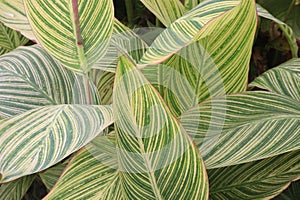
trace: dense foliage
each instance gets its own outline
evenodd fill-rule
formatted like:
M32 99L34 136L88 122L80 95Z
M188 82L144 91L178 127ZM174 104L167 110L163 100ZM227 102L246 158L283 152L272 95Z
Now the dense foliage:
M192 0L74 0L70 1L10 0L0 0L0 199L169 199L299 199L300 155L300 62L299 56L300 36L300 2L296 0Z

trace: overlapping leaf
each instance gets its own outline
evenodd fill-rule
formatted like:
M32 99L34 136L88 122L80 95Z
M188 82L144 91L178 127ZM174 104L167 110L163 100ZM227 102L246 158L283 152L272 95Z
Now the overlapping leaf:
M299 127L300 119L300 102L287 96L266 92L248 92L242 94L232 95L225 97L214 98L210 101L203 102L196 107L183 114L181 120L188 133L192 136L199 147L208 169L240 164L273 156L299 149L300 143L300 131Z
M117 153L115 141L115 136L99 136L83 149L76 154L67 167L55 186L45 198L45 200L56 199L125 199L122 189L122 177L118 168Z
M28 41L28 39L23 36L19 33L14 30L7 27L3 24L0 21L0 47L3 48L4 48L10 51L18 47L19 46L26 44Z
M208 171L210 182L210 198L213 199L270 199L283 191L294 179L299 178L300 170L300 150L288 153L254 162L222 168L210 170Z
M62 0L58 2L52 1L25 0L25 7L29 21L40 43L57 59L67 67L78 72L86 74L89 71L93 64L105 54L112 32L113 26L113 5L111 0L72 1Z
M23 47L5 55L0 58L0 116L7 117L41 106L57 104L87 104L86 96L87 92L84 85L84 81L82 77L65 68L55 60L40 46L36 45L29 47ZM99 102L99 98L95 86L90 82L92 101L95 104Z
M25 194L30 187L36 176L37 175L29 175L31 176L26 176L11 182L2 184L0 187L0 200L18 200L22 199Z
M19 115L0 121L0 182L7 182L23 176L31 174L44 170L57 163L72 153L76 151L85 145L101 133L100 132L113 122L113 119L111 107L107 106L73 105L56 105L52 106L47 106L25 112Z
M168 26L173 22L184 14L186 10L182 3L178 0L167 0L169 1L161 0L140 0L165 26Z
M208 188L206 180L205 168L198 151L182 127L172 115L163 101L150 84L128 59L122 56L120 59L116 75L113 100L115 124L117 139L119 167L125 199L162 199L166 198L175 199L206 199L208 194Z
M181 50L178 52L161 65L147 66L142 70L145 75L153 84L163 86L158 89L167 103L173 113L178 117L183 112L203 101L214 96L221 96L230 93L235 93L243 91L246 89L250 58L256 23L256 11L253 1L244 1L234 8L232 4L237 2L235 1L222 2L216 1L208 1L200 5L171 25L169 29L161 34L167 38L158 37L154 43L146 53L144 62L149 64L157 61L158 62L165 56L169 56L168 51L170 53L177 48ZM181 39L181 34L185 34L186 30L186 35L191 34L187 39L190 43L186 48L184 42L180 45L176 42ZM197 26L194 23L204 21L208 22L206 26L202 27L204 24ZM160 41L163 44L168 43L164 46L158 46ZM204 16L203 12L208 13L208 16ZM200 38L198 42L193 36L194 37ZM213 22L208 21L216 18ZM167 45L173 45L172 47Z
M67 164L67 162L62 162L64 163L59 163L52 167L40 173L39 172L39 177L40 177L43 183L49 191L50 190L51 190L56 183L58 179L61 175Z
M255 14L256 10L254 1L250 0L241 1L235 0L223 1L207 1L201 4L177 20L173 23L155 40L141 60L139 64L141 67L147 65L160 63L189 44L211 35L210 40L218 39L216 43L211 43L212 45L211 50L218 46L220 47L220 42L227 42L222 40L223 37L228 37L228 34L233 31L237 31L236 29L242 28L240 34L245 34L246 38L245 40L241 37L240 41L247 41L247 38L253 37L251 34L255 25ZM220 31L215 32L213 31L220 29L218 28L223 27ZM228 31L228 33L224 35L224 30ZM242 20L245 23L241 23ZM213 35L214 32L217 35Z
M267 71L254 80L249 86L251 87L249 88L257 87L266 90L274 92L278 94L280 94L288 96L296 100L300 101L300 59L293 59L277 67Z
M24 5L22 0L12 0L14 1L8 0L1 0L0 3L0 21L6 25L7 26L17 31L18 31L26 37L31 40L36 40L36 39L26 16Z

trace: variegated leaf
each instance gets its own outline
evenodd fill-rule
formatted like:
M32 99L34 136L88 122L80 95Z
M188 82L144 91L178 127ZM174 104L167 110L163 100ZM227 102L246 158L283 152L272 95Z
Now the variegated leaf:
M249 163L210 170L208 171L210 182L210 199L214 200L219 199L270 199L282 192L290 183L292 181L300 177L300 150L288 153Z
M32 40L36 41L36 37L35 37L28 20L26 16L23 0L0 0L0 21L6 25L7 26L19 32L29 39Z
M206 101L191 109L182 115L181 120L188 133L194 138L195 143L199 146L207 168L209 169L222 167L244 163L274 156L299 149L300 143L300 131L299 127L300 121L300 102L287 96L274 93L264 92L246 92L246 93L231 95L224 97L213 98L212 100Z
M113 122L112 110L110 106L73 105L56 105L52 106L47 106L25 112L19 115L0 121L0 183L11 181L23 176L35 173L46 169L62 160L85 145L101 133L101 131Z
M36 108L40 106L60 104L87 104L87 91L84 85L84 80L82 76L77 75L73 72L65 68L49 55L44 49L37 45L33 46L20 48L1 57L0 60L0 116L7 117L24 112L24 111ZM96 87L91 83L90 83L92 103L96 104L99 103L99 98Z
M4 48L10 51L14 49L27 43L28 41L29 40L16 31L7 27L2 23L0 21L0 47L3 48Z
M105 54L112 32L113 26L113 16L114 14L112 0L88 0L90 1L76 0L71 1L61 0L59 2L51 1L29 0L25 0L25 9L33 30L39 41L54 57L67 67L78 72L85 74L89 71L93 64Z
M171 113L159 95L140 72L136 69L134 64L123 56L120 59L116 75L113 98L113 103L118 152L120 175L122 178L123 194L125 199L163 199L167 198L172 199L207 199L208 191L207 179L204 165L197 149L192 142L181 125Z
M251 88L257 87L266 90L280 94L288 96L296 100L300 101L300 60L299 58L297 59L293 59L270 70L269 70L261 75L252 82L249 86Z

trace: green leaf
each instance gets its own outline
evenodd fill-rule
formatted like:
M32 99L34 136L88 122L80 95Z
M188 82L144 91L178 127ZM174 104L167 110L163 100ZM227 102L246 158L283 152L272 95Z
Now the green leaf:
M28 39L24 37L19 33L15 31L14 30L7 27L3 24L0 21L0 47L7 49L10 51L18 47L19 46L26 44L28 41Z
M300 39L300 20L299 22L300 14L300 5L295 4L295 0L258 0L257 2L262 6L268 10L273 15L280 20L285 22L287 24L292 28L296 38Z
M218 0L220 1L207 1L201 4L174 22L155 40L141 60L139 64L140 67L144 67L148 65L160 63L164 61L177 52L188 45L201 39L205 41L205 44L211 44L206 46L209 53L213 52L217 53L218 48L229 45L229 51L239 52L244 49L234 47L236 43L247 46L253 42L256 23L256 8L253 0L248 0L240 1L234 0L224 1ZM224 57L218 57L218 59L226 58L226 56L221 55ZM250 51L247 47L244 51ZM230 34L234 33L235 37ZM231 54L227 54L226 55L231 56ZM240 37L242 35L245 37Z
M293 30L288 25L276 18L272 15L265 9L261 6L257 4L257 9L258 15L264 18L274 21L278 26L278 28L280 28L288 43L290 47L291 53L294 58L297 58L298 56L298 48L295 36L294 35Z
M59 178L63 172L63 171L67 165L68 162L62 162L64 163L59 163L52 167L44 171L39 173L39 175L42 181L48 190L51 190L56 183Z
M114 135L109 135L107 136L100 136L95 139L82 150L77 153L73 158L54 187L45 198L45 200L56 199L125 199L122 189L122 178L120 169L118 168L117 153Z
M299 127L300 119L300 102L293 99L287 96L266 92L247 92L241 94L231 95L224 97L213 98L212 100L204 102L184 113L181 117L181 122L195 142L199 147L207 168L209 169L222 167L244 163L274 156L299 149L300 141L300 131Z
M25 195L27 191L30 187L36 176L37 175L29 175L31 176L26 176L13 181L8 183L2 184L0 187L0 200L20 200Z
M19 115L0 121L0 172L1 176L0 183L11 181L20 177L38 172L46 169L62 160L85 145L101 133L101 131L111 124L113 121L112 111L111 107L107 106L75 105L57 105L53 106L47 106L25 112Z
M83 77L78 75L71 71L65 68L54 59L44 50L40 46L36 45L35 46L23 47L0 57L0 116L7 117L21 113L27 110L33 109L40 106L60 104L87 104L86 94L87 92L84 85L84 81ZM91 94L93 103L95 104L99 103L99 97L97 93L97 88L90 82Z
M214 200L215 199L270 199L282 192L290 183L290 182L299 177L300 173L300 150L269 158L254 162L222 168L214 169L208 171L210 183L210 199Z
M169 1L161 0L140 0L165 26L168 26L184 14L186 10L182 3L178 0L167 0Z
M277 67L267 71L254 80L249 86L251 88L257 87L266 90L279 94L285 95L296 100L300 101L300 59L293 59Z
M183 128L174 116L170 112L161 98L151 85L129 60L122 56L120 59L116 75L113 98L113 103L118 152L119 167L121 171L120 175L122 178L122 189L126 199L207 199L208 191L208 186L205 167L199 154L198 150L188 136Z
M22 0L12 0L14 1L8 0L0 0L0 21L4 24L12 29L18 31L23 35L29 39L32 40L36 41L36 37L35 37L25 13L24 4Z
M174 54L165 62L162 65L148 66L143 69L143 73L152 84L160 86L157 89L163 97L173 113L177 116L201 102L209 98L237 92L245 91L247 84L247 80L252 47L255 33L256 19L255 7L252 1L244 1L242 3L220 16L203 28L192 33L193 35L202 34L201 31L206 32L206 37L188 44L187 47L175 46L182 49ZM180 28L179 24L184 22L192 26L195 21L203 18L197 18L191 13L196 13L201 16L205 12L210 13L212 18L214 12L220 12L220 7L224 9L227 8L225 2L208 1L198 6L180 20L171 25L170 30L164 33L170 33L172 25L175 27ZM160 62L161 55L167 55L168 48L161 47L157 50L163 54L156 54L154 50L150 48L146 53L145 59L149 59L146 63ZM169 42L171 36L163 41L163 37L159 37L152 48L158 48L155 44L159 41L164 43ZM152 58L147 57L147 53L154 53ZM174 34L179 36L177 31ZM175 41L175 37L172 35Z
M279 195L278 196L273 199L275 200L293 200L297 199L300 195L300 181L299 179L296 181L291 183L288 188Z
M113 26L113 16L114 14L112 0L99 0L82 1L74 0L72 1L62 0L58 3L54 1L25 0L25 7L27 15L35 34L42 45L58 60L67 67L78 72L86 74L89 71L93 64L105 54L112 32Z

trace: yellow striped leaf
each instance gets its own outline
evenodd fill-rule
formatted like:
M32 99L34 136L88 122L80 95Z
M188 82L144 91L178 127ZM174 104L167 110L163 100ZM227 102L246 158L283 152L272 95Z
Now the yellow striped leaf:
M240 92L246 90L249 65L256 24L256 9L253 0L246 0L235 6L234 5L238 1L208 1L201 4L186 15L181 18L174 23L156 39L141 61L147 64L152 64L156 62L160 62L167 58L169 59L161 64L163 65L148 66L143 69L143 74L148 78L150 82L161 87L157 88L163 97L173 113L177 116L201 102L211 97L220 96L227 94ZM205 21L208 23L200 24ZM183 39L184 36L190 36ZM172 55L177 50L176 54Z
M19 115L0 121L0 183L11 181L23 176L35 173L46 169L62 160L85 145L101 133L101 131L113 122L112 110L110 106L73 105L55 105L51 106L47 106L25 112Z
M292 152L257 161L244 164L210 170L208 170L210 185L210 199L215 200L222 199L270 199L282 192L290 183L292 181L300 177L300 151L298 150Z
M206 165L207 169L222 167L244 163L274 156L299 149L300 143L300 131L299 127L300 121L300 101L293 99L288 96L267 92L246 92L241 94L230 95L225 97L214 98L210 101L206 101L191 109L181 116L181 120L188 133L199 147Z
M285 63L280 65L277 67L267 71L254 80L249 86L251 88L256 87L276 93L288 96L296 100L300 101L300 60L299 58L297 59L293 59Z
M51 190L56 183L58 179L61 175L67 164L69 160L68 158L68 160L62 163L59 163L52 167L46 170L39 173L39 176L44 184L48 190Z
M0 21L0 47L3 48L4 48L10 51L14 49L27 43L28 41L29 40L16 31L7 27L2 23Z
M197 149L181 125L171 113L159 95L141 73L135 67L133 63L121 55L117 70L114 89L113 103L116 133L117 137L118 159L124 199L207 199L208 195L208 184L204 165Z
M182 3L178 0L140 0L165 26L168 26L184 14L186 10Z
M204 1L205 0L184 0L184 5L186 9L190 10L195 7L200 3Z
M36 41L36 37L35 37L26 15L23 0L0 0L0 21L4 24L12 29L18 31L23 35L29 39L32 40Z
M78 72L85 74L89 71L93 64L105 54L112 32L114 15L112 0L92 0L88 1L78 0L66 1L68 0L62 0L58 2L53 1L25 0L25 6L26 12L34 32L40 42L52 55L67 67Z
M1 56L0 61L0 116L9 117L40 106L63 104L87 104L88 101L86 97L87 92L84 83L83 77L78 75L64 67L54 59L41 47L37 45L19 48L5 55ZM99 97L97 89L93 83L90 83L92 101L95 105L99 103Z
M34 180L36 176L37 175L29 175L31 176L26 176L10 182L9 183L5 183L0 186L0 200L19 200L23 198L27 191L30 187Z
M122 190L122 178L119 167L118 169L117 152L114 135L110 135L106 136L100 136L95 139L82 150L77 153L73 158L54 187L45 198L45 200L66 199L101 199L105 200L108 199L112 200L125 199L125 195Z

